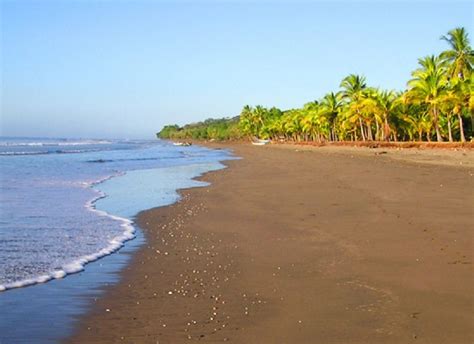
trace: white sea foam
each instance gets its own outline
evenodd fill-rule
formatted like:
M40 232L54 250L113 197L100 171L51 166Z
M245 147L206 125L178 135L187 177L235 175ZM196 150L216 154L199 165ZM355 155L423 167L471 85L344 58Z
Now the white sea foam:
M71 262L66 264L59 269L51 271L47 274L40 275L35 278L31 278L0 285L0 292L8 290L47 282L54 279L59 279L63 278L67 275L77 273L83 271L85 265L89 263L111 254L123 247L124 243L129 240L135 238L135 228L131 220L118 216L109 214L105 211L96 209L95 203L99 200L108 196L104 193L94 189L97 194L97 196L87 202L85 206L88 210L95 213L99 216L105 216L117 221L121 222L120 226L123 230L122 234L115 237L108 241L108 245L100 250L96 252L83 256ZM89 188L104 182L114 177L123 175L126 173L117 173L117 174L105 177L95 181L86 183L82 185Z
M120 172L94 181L78 182L78 184L85 188L92 188L96 196L84 204L87 210L101 217L105 217L117 221L121 230L119 234L109 239L103 243L103 247L94 252L82 255L75 259L65 263L59 269L52 269L45 274L33 278L29 278L9 283L0 284L0 292L10 289L47 282L54 279L60 279L65 277L70 274L78 273L84 270L84 266L89 263L111 254L120 249L126 241L133 239L135 236L135 229L132 221L124 217L110 214L105 211L96 208L96 202L108 196L107 194L93 187L115 177L125 175L125 172ZM186 183L178 177L190 178L195 177L207 171L223 168L223 165L213 167L209 164L205 164L198 168L200 164L179 166L174 167L174 171L170 176L158 175L166 182L167 178L177 179L183 184L177 183L176 185L172 183L168 186L175 191L181 187L203 186L208 184L198 182ZM130 174L141 173L141 177L150 178L150 180L156 180L159 170L152 169L137 171L131 171ZM156 205L156 198L150 197L145 203L141 203L140 209L147 209ZM142 189L138 188L136 194L142 196ZM194 170L191 177L188 172ZM122 216L131 217L131 213ZM169 196L169 189L164 193ZM140 183L136 185L142 187ZM127 193L129 189L125 187Z
M51 153L48 151L10 151L6 151L4 152L0 152L0 156L7 156L24 155L42 155Z
M111 141L103 140L86 140L82 141L76 141L54 142L55 141L50 142L46 141L42 142L13 142L15 141L7 142L0 142L0 146L69 146L88 145L111 144L112 142Z

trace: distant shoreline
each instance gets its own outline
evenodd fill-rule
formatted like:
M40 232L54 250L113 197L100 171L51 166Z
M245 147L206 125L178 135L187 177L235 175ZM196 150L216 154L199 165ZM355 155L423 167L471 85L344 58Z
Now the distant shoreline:
M473 338L471 305L474 301L471 291L472 269L472 236L470 232L472 194L464 192L473 188L472 169L473 155L471 151L421 150L402 151L390 150L389 154L373 154L379 149L317 149L312 147L211 143L212 148L231 148L242 160L226 162L228 169L206 174L200 179L212 183L208 188L182 190L182 201L171 206L149 210L139 214L138 221L148 241L135 255L118 285L111 287L84 319L69 343L139 342L144 343L179 343L197 340L202 342L265 343L281 342L308 343L395 343L415 341L419 343L471 343Z

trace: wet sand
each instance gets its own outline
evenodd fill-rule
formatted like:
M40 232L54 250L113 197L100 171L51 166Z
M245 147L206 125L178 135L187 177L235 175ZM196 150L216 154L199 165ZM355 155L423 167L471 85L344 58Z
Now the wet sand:
M135 256L124 272L120 283L110 288L81 322L77 332L66 342L73 343L187 343L195 341L206 343L222 342L241 343L472 343L474 339L474 273L472 264L473 238L474 183L473 152L461 150L449 152L411 150L407 151L283 146L256 147L249 145L236 144L228 146L244 159L226 163L230 168L205 175L202 179L212 183L209 188L182 190L183 199L175 205L142 212L138 221L146 235L147 243Z

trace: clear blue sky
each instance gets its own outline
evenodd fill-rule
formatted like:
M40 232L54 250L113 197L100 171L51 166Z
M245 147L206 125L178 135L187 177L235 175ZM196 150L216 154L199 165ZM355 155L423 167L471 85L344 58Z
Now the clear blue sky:
M150 138L166 123L182 124L207 118L237 115L244 104L274 106L284 109L300 106L338 88L341 79L349 73L359 73L366 76L370 85L396 89L404 88L411 71L416 67L417 58L442 51L447 46L438 38L457 25L466 27L474 41L473 4L467 1L406 1L402 2L374 1L299 2L203 1L186 2L180 1L1 1L2 12L1 25L2 79L1 134L12 136L109 137Z

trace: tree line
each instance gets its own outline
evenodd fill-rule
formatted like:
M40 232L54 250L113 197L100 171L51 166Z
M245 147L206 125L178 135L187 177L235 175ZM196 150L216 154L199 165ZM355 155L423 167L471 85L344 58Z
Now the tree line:
M159 138L170 139L208 139L227 140L245 138L266 138L277 140L326 142L331 141L464 141L473 139L474 115L474 75L471 70L474 63L474 53L471 47L468 34L465 28L455 28L440 38L447 43L447 49L438 55L430 55L418 60L418 68L412 72L412 77L407 83L407 88L402 91L387 90L368 86L365 76L352 74L342 80L338 91L328 93L320 99L307 103L301 108L282 111L276 107L268 108L261 106L244 106L239 117L210 120L180 127L176 125L166 126L157 134Z
M170 125L164 126L162 130L157 133L157 137L163 139L186 140L184 139L203 140L230 140L243 138L239 124L239 116L233 117L235 118L208 119L204 121L185 125L181 127L177 125Z

